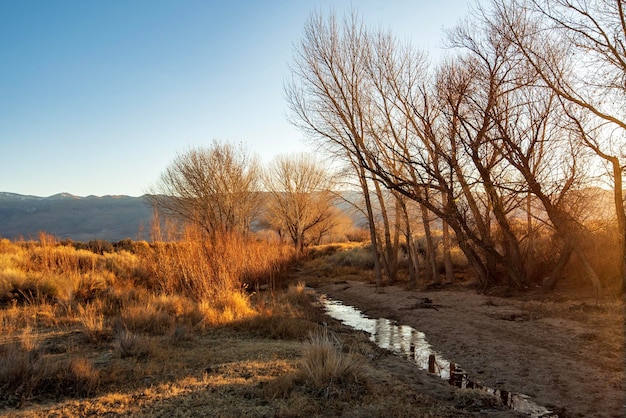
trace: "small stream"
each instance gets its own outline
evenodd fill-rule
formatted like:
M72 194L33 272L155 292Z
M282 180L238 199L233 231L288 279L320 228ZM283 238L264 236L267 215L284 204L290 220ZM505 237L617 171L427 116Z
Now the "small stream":
M559 418L558 414L546 408L531 401L527 395L486 387L471 379L457 364L445 359L442 354L434 350L428 342L424 333L416 330L408 325L398 325L394 322L385 318L372 319L366 316L356 308L346 305L339 301L329 298L325 295L320 295L320 302L326 311L328 315L353 328L370 334L370 339L380 347L412 361L419 367L446 380L451 384L459 388L479 389L499 397L505 405L514 410L534 418Z

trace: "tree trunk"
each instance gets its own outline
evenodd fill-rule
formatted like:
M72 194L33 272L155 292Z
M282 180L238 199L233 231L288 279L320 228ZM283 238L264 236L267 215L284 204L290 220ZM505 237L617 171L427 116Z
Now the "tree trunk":
M376 225L375 224L374 215L366 176L364 168L362 166L358 166L359 179L362 189L365 203L371 242L372 254L374 265L374 269L375 283L377 288L381 288L383 286L382 277L382 272L378 248Z
M400 239L400 222L402 216L402 212L400 204L400 197L394 194L395 200L395 215L393 237L393 246L391 252L391 263L390 263L393 267L393 281L390 276L390 282L394 283L397 278L398 266L399 261Z
M467 258L474 271L476 272L479 283L483 290L489 287L490 283L490 273L487 267L483 262L475 250L471 246L465 238L461 237L459 240L459 245L461 249ZM456 237L459 237L458 233Z
M626 212L624 204L622 170L618 157L610 159L613 170L614 184L614 202L616 214L620 248L619 253L618 269L622 284L622 293L626 293Z
M535 258L536 252L536 242L535 237L534 224L532 214L532 195L529 191L526 198L527 226L527 237L526 266L526 279L529 284L533 280L537 265Z
M397 271L397 246L394 246L391 236L391 228L389 218L389 216L382 191L379 182L374 179L374 185L377 197L379 201L381 215L383 222L383 232L384 242L382 247L383 265L385 272L390 283L395 282Z
M542 289L544 292L553 291L555 288L558 282L562 277L562 274L565 267L570 258L573 251L573 245L571 242L567 242L563 248L555 266L550 275L544 281L542 285Z
M576 246L575 249L576 254L578 257L587 273L589 279L594 287L596 293L596 297L600 297L602 293L602 286L598 276L589 262L587 257L579 246Z
M518 240L513 231L506 215L504 206L501 198L498 194L490 178L490 173L482 166L480 162L476 162L476 165L479 169L483 178L483 186L488 196L492 213L502 233L502 241L504 252L504 256L506 261L502 267L507 271L509 278L509 286L513 285L516 288L521 289L525 283L526 275L523 260L520 249Z
M446 278L447 281L451 283L454 282L454 268L452 263L451 254L451 248L450 227L446 221L442 220L442 228L443 250L443 256ZM442 205L445 207L447 204L447 198L445 194L446 193L442 193Z
M565 212L559 207L552 203L548 197L543 192L539 184L536 182L529 183L533 192L541 201L551 222L559 235L563 237L566 241L566 247L570 248L576 253L584 267L596 291L596 296L599 296L601 292L601 284L597 275L589 262L580 245L579 240L583 237L583 233L582 229L569 214Z
M437 267L436 256L436 249L434 248L434 244L430 227L429 213L424 204L420 204L421 213L424 227L424 231L426 243L426 277L431 279L438 283L439 283L439 276Z
M399 204L401 208L405 226L405 231L406 249L408 261L409 285L412 289L415 287L419 279L419 262L413 239L413 236L410 219L406 205L403 199L399 199Z

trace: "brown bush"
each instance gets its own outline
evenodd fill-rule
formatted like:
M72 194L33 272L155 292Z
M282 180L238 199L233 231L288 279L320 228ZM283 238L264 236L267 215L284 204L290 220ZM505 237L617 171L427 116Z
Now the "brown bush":
M300 375L304 380L315 388L322 388L337 382L355 382L364 381L363 361L358 358L350 354L346 354L341 351L338 340L333 335L328 333L327 328L323 328L322 330L311 334L308 341L306 341L303 350L303 356L300 365Z
M0 393L4 394L0 399L0 406L17 406L22 402L35 396L52 396L57 398L61 396L87 396L93 394L97 390L100 381L99 372L93 368L89 361L80 357L71 357L60 360L55 358L42 356L38 350L26 347L18 343L11 343L0 347Z
M245 286L253 288L260 284L267 284L273 287L280 286L288 273L289 267L294 261L294 251L288 246L262 241L235 233L229 233L210 238L197 228L187 226L172 242L155 242L146 256L146 263L150 278L147 285L166 294L185 294L200 300L211 299Z
M136 332L142 332L157 335L163 335L175 324L175 317L165 310L161 308L152 300L140 302L136 304L130 305L122 309L120 316L121 320L128 330Z
M118 355L122 358L126 358L130 357L140 359L146 359L152 356L154 349L151 342L148 338L139 336L126 329L122 328L115 333L115 344Z

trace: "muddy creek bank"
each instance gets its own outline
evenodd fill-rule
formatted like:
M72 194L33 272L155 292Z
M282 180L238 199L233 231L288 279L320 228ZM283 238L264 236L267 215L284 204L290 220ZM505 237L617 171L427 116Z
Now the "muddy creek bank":
M465 372L482 385L503 391L527 394L533 401L563 416L606 417L624 417L623 341L623 306L620 312L622 317L605 320L600 309L595 312L590 308L585 320L579 321L547 314L539 309L542 305L522 300L488 297L469 290L452 291L414 292L391 286L379 291L371 284L350 281L320 286L317 291L355 307L371 318L384 317L409 326L426 334L430 345L450 359L462 365ZM604 324L615 329L601 329ZM616 341L605 341L612 338Z
M559 418L559 414L535 403L526 395L488 387L482 385L471 377L456 363L445 358L429 344L425 334L407 325L398 324L386 318L369 318L357 309L336 300L331 299L324 295L320 295L319 302L328 315L357 330L366 332L377 346L390 351L414 363L421 369L438 376L457 388L476 389L495 396L508 408L532 418ZM437 309L427 297L418 302L425 308Z

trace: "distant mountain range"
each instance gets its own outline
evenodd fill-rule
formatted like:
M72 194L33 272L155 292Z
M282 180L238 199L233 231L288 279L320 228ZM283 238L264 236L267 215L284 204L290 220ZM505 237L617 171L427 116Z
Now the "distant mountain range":
M66 193L57 194L47 197L41 197L4 192L0 192L0 238L34 240L38 239L40 232L46 232L61 240L66 239L83 242L100 239L113 242L128 238L135 240L149 240L153 214L153 210L146 195L140 197L120 196L93 196L81 197ZM356 199L358 194L347 192L343 193L345 201L336 202L338 208L349 214L358 226L364 223L363 215L353 210L347 200Z
M0 238L19 239L37 239L40 232L45 232L53 235L59 239L68 239L85 242L96 239L100 239L114 242L128 238L135 240L150 240L150 230L153 211L146 196L137 197L123 196L94 196L80 197L66 193L62 193L47 197L30 196L4 192L0 192ZM586 210L582 210L582 218L587 220L602 219L613 219L615 215L611 192L596 188L588 188L580 193L581 201ZM364 215L353 209L352 204L360 202L360 195L356 192L342 192L343 199L336 202L337 207L349 215L357 226L366 225ZM517 215L525 219L525 214L521 213Z
M144 197L116 196L93 196L81 197L63 193L47 197L30 196L4 192L0 192L0 237L12 239L36 239L40 232L44 231L60 239L71 239L75 241L87 241L98 239L117 241L128 238L134 239L148 239L152 215L152 209Z

